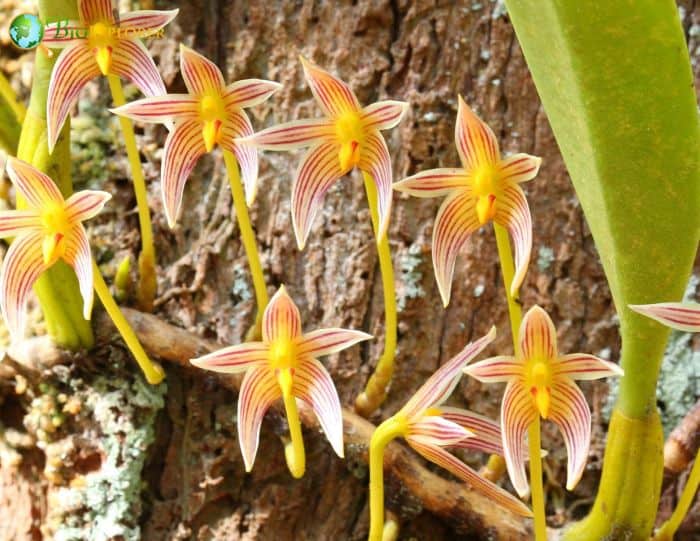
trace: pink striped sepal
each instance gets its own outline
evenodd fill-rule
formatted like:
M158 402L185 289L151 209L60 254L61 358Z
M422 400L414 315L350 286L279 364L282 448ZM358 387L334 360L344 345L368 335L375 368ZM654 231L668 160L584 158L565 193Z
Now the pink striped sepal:
M165 95L165 87L153 60L140 39L155 35L177 15L178 10L162 11L149 10L115 14L111 0L78 0L79 21L63 21L48 25L42 43L48 47L62 49L52 71L48 92L47 107L47 124L49 152L53 150L60 131L76 101L81 90L88 82L99 74L118 76L133 82L146 96Z
M558 352L556 331L550 318L542 308L535 306L525 314L519 332L519 353L515 356L498 356L467 366L463 371L483 382L507 382L501 409L501 423L504 453L509 474L514 487L522 498L530 492L525 470L525 459L527 452L525 437L529 426L538 415L557 424L562 433L568 454L567 477L567 489L572 490L581 478L587 460L591 431L591 418L590 409L583 394L573 380L590 380L623 375L623 371L619 366L589 354L582 353L562 355Z
M395 127L400 122L408 107L408 103L390 100L378 102L363 108L348 85L302 57L301 61L306 79L325 116L324 118L296 120L266 129L251 136L241 138L239 142L270 150L289 150L310 147L299 165L292 185L292 220L299 250L303 249L327 191L336 181L356 167L371 176L377 187L379 223L376 233L378 241L386 234L391 210L391 192L392 174L391 162L386 143L380 131Z
M170 94L142 99L114 109L114 113L140 121L175 125L166 139L161 168L163 205L170 228L175 225L180 210L185 183L201 155L212 150L217 144L234 154L238 162L248 205L252 204L256 195L258 171L258 158L256 150L247 145L237 144L236 139L253 135L253 128L243 108L254 106L268 99L281 85L271 81L252 79L241 80L226 86L223 75L214 62L181 44L180 49L180 66L188 94Z
M245 372L239 395L238 405L239 441L247 472L252 470L259 443L259 437L262 420L269 407L282 396L286 389L278 381L291 379L291 394L305 403L314 411L325 434L338 456L343 457L343 427L341 406L337 392L329 373L316 358L338 352L371 337L363 332L338 328L322 329L303 334L301 330L301 319L298 309L282 285L268 305L263 315L263 341L251 342L225 348L191 361L197 367L221 373L232 373ZM284 372L286 378L278 377Z
M6 168L9 177L18 193L26 202L26 209L20 210L0 211L0 239L14 238L5 257L0 282L0 307L13 343L24 338L26 322L26 305L31 288L41 273L61 259L73 267L76 273L83 299L85 320L90 318L93 301L93 266L89 243L82 222L98 214L111 196L108 192L88 190L77 192L65 200L52 179L29 164L16 158L8 158Z
M631 309L660 323L674 329L693 333L700 332L700 304L688 302L681 303L663 303L643 305L629 305Z
M488 334L467 346L458 354L437 370L394 416L400 426L404 427L403 434L408 444L426 459L446 469L459 478L514 512L523 516L531 516L531 511L519 500L501 488L480 476L475 471L444 449L444 447L459 447L494 453L502 454L501 435L498 424L479 415L466 410L444 406L443 404L452 393L462 374L463 368L489 344L494 340L497 331L493 327Z
M455 135L456 144L462 163L462 168L427 170L407 178L393 185L394 189L419 197L448 196L438 211L433 232L432 257L437 283L444 305L449 303L456 258L472 233L491 220L507 229L514 247L515 273L510 288L512 296L516 297L527 271L532 247L532 225L529 207L520 183L533 179L538 172L542 159L525 154L516 154L506 158L501 158L497 140L491 129L473 112L460 96Z

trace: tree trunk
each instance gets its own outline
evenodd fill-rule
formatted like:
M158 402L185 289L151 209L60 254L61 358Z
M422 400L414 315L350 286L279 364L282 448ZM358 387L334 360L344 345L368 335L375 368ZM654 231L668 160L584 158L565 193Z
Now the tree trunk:
M296 481L287 473L280 436L287 432L283 416L270 413L263 424L260 448L252 474L245 475L237 439L235 386L194 368L166 363L167 382L152 389L140 379L138 369L106 327L97 330L100 346L87 357L53 359L39 383L33 370L0 372L0 466L0 540L60 539L233 540L365 540L368 529L368 475L363 449L349 449L347 461L339 460L317 428L304 431L309 465L304 479ZM165 37L149 42L170 92L183 92L176 49L181 41L217 62L228 81L257 76L282 82L284 88L250 114L255 129L321 114L304 80L298 56L302 54L349 82L363 105L385 98L410 101L411 108L399 127L385 134L392 155L395 181L426 168L458 166L454 130L458 93L492 126L504 152L527 152L544 158L540 176L525 185L534 223L533 258L520 296L525 307L540 304L554 317L562 351L586 351L617 360L620 347L614 310L597 253L503 5L499 0L440 2L417 0L331 2L194 0L190 2L157 2L157 8L181 8ZM251 211L270 294L284 283L301 310L305 328L339 326L366 330L378 339L325 360L345 406L350 408L369 377L383 345L383 303L377 256L361 177L349 175L330 189L303 253L296 249L290 215L290 185L301 154L265 152L261 158L259 195ZM416 199L395 193L390 235L400 313L397 367L387 400L370 420L375 424L397 411L435 369L495 324L499 335L487 354L511 353L512 344L492 227L475 232L457 266L449 308L442 308L431 264L431 227L441 199ZM159 261L159 295L155 314L162 320L222 346L239 343L255 316L254 295L235 221L221 153L204 156L187 183L181 221L175 230L168 229L160 199L160 152L166 131L149 125L139 137L149 186ZM108 139L76 144L78 181L116 194L108 212L91 223L95 252L108 276L125 255L136 256L139 246L134 202L122 143L110 143ZM551 423L544 423L550 526L581 517L593 501L604 446L606 382L582 384L593 405L593 441L589 466L575 493L564 492L565 454L561 437ZM401 539L494 539L491 525L437 516L401 477L388 476L387 507L401 519ZM451 401L497 419L502 388L463 378ZM113 122L102 112L109 103L102 82L89 87L80 114L108 132ZM694 0L683 0L681 12L693 52L697 46L700 12ZM479 455L462 455L477 469L486 459ZM509 530L525 537L526 526L514 520ZM74 138L87 129L77 122Z

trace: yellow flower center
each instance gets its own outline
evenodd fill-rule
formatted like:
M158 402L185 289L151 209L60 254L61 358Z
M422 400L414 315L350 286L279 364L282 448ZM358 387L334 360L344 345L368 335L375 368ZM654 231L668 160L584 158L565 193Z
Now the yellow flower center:
M540 360L535 360L531 365L528 372L527 385L532 396L535 407L544 419L548 418L550 408L551 398L552 371L548 362Z
M424 413L424 416L439 416L443 413L442 412L439 407L431 407L427 409L426 409Z
M472 187L474 194L477 199L476 210L480 224L484 224L495 217L497 196L499 189L496 172L491 164L484 164L476 169L472 175Z
M284 336L273 341L270 345L270 351L269 355L270 367L274 370L283 370L294 369L298 364L296 354L296 346L292 340Z
M56 203L48 204L42 212L41 217L41 221L44 228L44 238L42 244L42 251L45 265L52 265L55 261L64 256L66 247L65 238L69 231L71 225L66 212L65 207Z
M199 110L200 118L203 124L202 132L207 152L211 151L219 140L221 133L221 127L226 114L224 102L219 95L207 94L200 99Z
M343 172L347 172L359 164L361 146L365 138L365 131L362 122L358 113L354 111L348 111L339 116L336 120L335 125L336 135L340 143L339 158L340 167Z
M100 70L103 75L107 75L111 69L112 61L112 53L114 42L114 30L111 24L103 22L99 22L90 26L88 36L88 44L92 49L96 56L96 61Z

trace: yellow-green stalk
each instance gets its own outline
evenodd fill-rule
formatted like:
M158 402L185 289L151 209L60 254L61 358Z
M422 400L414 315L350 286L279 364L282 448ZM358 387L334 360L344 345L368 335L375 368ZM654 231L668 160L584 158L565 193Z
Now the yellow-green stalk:
M385 316L385 337L384 350L377 364L374 372L369 379L364 391L356 398L355 409L362 415L367 417L379 407L386 397L386 391L394 371L397 340L397 313L394 277L388 234L387 232L377 243L377 247L382 281ZM363 171L364 183L373 227L376 236L379 225L379 221L376 183L369 174Z

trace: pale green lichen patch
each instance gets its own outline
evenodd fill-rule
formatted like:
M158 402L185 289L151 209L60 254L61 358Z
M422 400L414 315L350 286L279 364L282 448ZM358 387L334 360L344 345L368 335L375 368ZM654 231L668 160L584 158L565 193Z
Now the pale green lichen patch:
M399 267L400 280L402 285L397 296L397 305L398 311L403 311L410 300L419 298L424 296L425 292L421 285L423 274L421 267L423 260L420 246L416 244L412 244L407 251L400 256Z
M51 512L55 527L53 537L57 541L74 541L88 539L99 541L114 539L133 541L141 539L139 520L141 513L142 472L149 446L154 440L154 424L157 413L164 406L165 384L151 386L140 377L130 378L101 376L92 382L76 384L76 393L82 400L89 439L97 441L101 462L98 469L88 472L78 483L73 482L70 487L59 488L53 499L58 505Z
M104 105L89 99L79 101L79 114L71 120L71 141L72 173L75 189L88 188L100 189L109 177L110 171L114 169L113 162L109 159L118 131L117 119L107 109Z
M538 251L537 265L539 270L543 272L547 271L555 259L554 253L552 249L546 246L541 246Z

